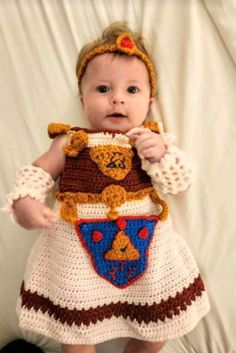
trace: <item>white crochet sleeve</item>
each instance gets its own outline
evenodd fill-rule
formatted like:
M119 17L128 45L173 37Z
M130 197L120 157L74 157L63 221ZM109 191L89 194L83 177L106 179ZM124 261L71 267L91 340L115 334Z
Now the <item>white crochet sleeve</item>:
M184 153L172 143L175 139L173 135L166 133L161 133L161 137L162 137L166 146L166 154L162 157L160 161L156 163L152 163L145 159L142 160L142 167L152 179L153 186L164 194L170 193L172 194L176 194L187 189L192 182L192 172L190 166L190 162Z
M14 203L17 199L22 198L29 196L34 199L42 203L45 201L49 193L53 189L54 182L50 174L43 170L42 168L31 165L23 167L17 172L13 189L10 194L7 195L7 203L6 207L2 208L1 210L10 214L12 220L15 220L14 207L13 208Z

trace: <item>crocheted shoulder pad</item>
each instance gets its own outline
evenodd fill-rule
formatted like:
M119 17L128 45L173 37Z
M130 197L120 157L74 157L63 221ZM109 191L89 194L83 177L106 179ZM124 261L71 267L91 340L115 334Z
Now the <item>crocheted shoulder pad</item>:
M59 135L63 134L67 134L68 131L72 129L77 130L82 130L79 128L72 128L70 125L61 123L50 123L48 126L48 133L49 137L53 139L54 138ZM143 126L148 128L152 131L158 133L162 132L162 130L161 123L157 123L156 121L152 121L146 122L146 120L143 124ZM84 129L85 131L88 129Z
M162 132L162 127L160 121L159 123L155 121L147 121L146 123L146 120L143 124L144 127L148 128L152 131L158 133Z
M71 128L71 126L66 124L60 123L50 123L48 126L48 133L49 137L53 139L54 138L59 135L64 134L66 134Z

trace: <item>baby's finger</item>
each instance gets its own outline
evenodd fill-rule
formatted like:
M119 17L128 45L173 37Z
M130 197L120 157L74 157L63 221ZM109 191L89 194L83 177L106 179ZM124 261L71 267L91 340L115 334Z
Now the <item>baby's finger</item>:
M44 220L40 225L41 228L44 229L50 229L54 224L54 223L47 220Z
M147 131L149 131L149 129L142 127L138 127L130 129L127 133L126 131L126 136L131 137L133 137L135 135L139 135Z
M143 154L138 151L137 150L138 155L141 160L145 158L144 157Z
M145 133L137 137L136 141L135 142L136 147L137 147L143 143L145 141L152 140L155 144L155 142L152 136L149 132L145 132Z
M34 219L31 219L31 223L29 224L27 229L40 229L47 228L47 229L52 227L53 225L53 223L48 220L41 214L41 215Z
M48 207L44 207L42 211L43 211L42 213L45 219L51 223L55 223L58 218L57 214L49 208Z
M56 215L54 211L53 211L49 208L48 207L44 207L42 210L43 215L48 218L52 217L52 218Z
M136 147L139 151L141 153L147 149L152 148L150 147L154 147L156 146L155 141L154 141L151 139L146 139L146 140L139 142L141 141L137 141L136 146Z
M152 146L149 148L147 148L142 151L141 152L144 157L145 158L149 158L154 156L156 151Z
M40 228L44 228L47 229L51 228L54 224L54 222L53 222L44 216L40 217L42 218L38 218L40 219L38 220Z

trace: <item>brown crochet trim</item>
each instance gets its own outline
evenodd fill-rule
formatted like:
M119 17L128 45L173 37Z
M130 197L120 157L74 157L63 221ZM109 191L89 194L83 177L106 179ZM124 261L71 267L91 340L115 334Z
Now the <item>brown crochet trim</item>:
M109 133L113 135L118 134L123 134L123 132L119 130L105 129L107 130L101 129L82 128L80 127L71 127L70 125L61 123L50 123L48 126L48 134L50 138L54 138L58 135L62 134L66 134L69 131L83 131L87 133L93 134L94 133L99 133L103 132L105 133ZM157 122L153 121L147 121L149 122L144 121L143 126L148 128L153 131L159 133L160 131L159 127Z
M71 130L74 131L82 130L88 133L92 133L90 134L97 133L109 133L113 135L118 134L123 134L125 133L120 130L116 129L96 129L88 128L76 127L72 127ZM147 121L145 120L142 124L142 126L148 128L152 131L155 132L160 133L160 128L158 122L157 122L153 120Z
M95 324L100 321L114 317L122 317L132 321L136 320L140 325L143 321L146 325L151 322L156 322L160 321L164 322L167 318L170 319L181 314L181 311L186 311L188 306L191 306L192 302L196 300L196 297L200 297L205 290L201 276L199 275L187 288L183 288L182 292L177 292L174 298L170 296L167 300L162 300L158 303L148 304L130 304L127 302L122 303L120 302L100 305L95 308L85 309L80 310L74 309L73 310L54 304L50 299L38 294L37 292L32 293L30 290L26 290L24 282L22 283L21 292L21 297L22 301L21 306L25 309L30 310L34 309L37 313L39 309L42 313L46 313L55 320L67 325L72 326L73 324L77 326Z

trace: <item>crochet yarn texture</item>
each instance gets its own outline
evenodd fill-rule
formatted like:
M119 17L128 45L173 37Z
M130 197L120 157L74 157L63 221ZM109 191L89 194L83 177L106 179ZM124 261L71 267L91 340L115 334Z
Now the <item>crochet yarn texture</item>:
M168 215L168 207L164 200L161 200L153 186L150 178L142 168L140 160L135 149L129 142L129 138L120 133L110 132L97 132L92 130L88 133L84 130L77 128L72 128L69 133L69 144L65 147L66 161L65 170L61 178L57 195L57 199L62 202L61 211L61 218L74 224L78 218L77 205L86 203L95 204L102 203L110 208L106 214L109 219L115 220L119 215L117 208L126 202L131 202L135 200L140 200L149 195L154 203L158 204L162 210L159 214L159 219L162 220L166 219ZM49 135L55 136L54 129L55 125L49 127ZM152 125L156 132L156 125ZM96 183L93 177L96 175Z
M133 39L129 33L124 32L124 33L117 37L115 44L106 44L96 47L87 53L84 57L80 65L77 69L78 84L79 82L79 85L85 72L86 68L88 64L95 56L100 55L106 53L121 53L125 54L129 56L135 56L142 60L146 67L149 75L149 79L151 90L151 96L154 97L156 92L156 85L155 72L154 67L151 61L145 53L139 49Z
M54 186L54 182L50 174L43 170L42 168L31 165L29 165L21 168L16 174L15 182L14 187L11 193L7 195L7 200L8 202L6 207L2 210L9 213L13 221L15 220L15 215L13 205L16 200L20 198L25 198L23 197L29 196L33 199L37 200L42 203L45 201L48 195Z
M161 341L183 335L190 331L209 310L209 304L203 281L192 255L182 238L174 231L166 202L159 197L159 182L156 171L153 180L143 169L135 149L126 136L118 132L104 132L70 127L67 131L69 145L65 147L66 159L65 169L60 179L55 210L60 212L61 216L52 229L44 231L37 240L30 254L18 303L18 308L20 326L25 329L33 330L66 344L95 344L118 337L130 337L152 341ZM185 169L189 169L183 158L181 162ZM170 149L170 153L177 153L176 150Z

